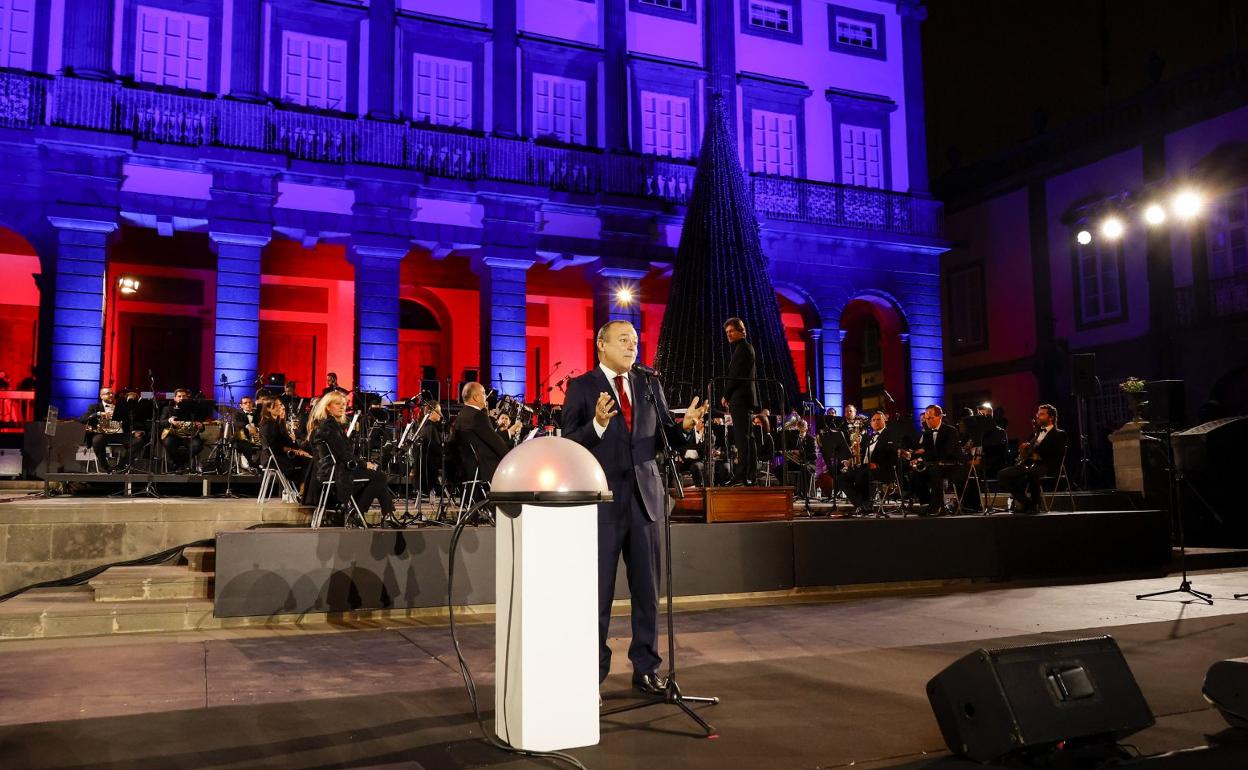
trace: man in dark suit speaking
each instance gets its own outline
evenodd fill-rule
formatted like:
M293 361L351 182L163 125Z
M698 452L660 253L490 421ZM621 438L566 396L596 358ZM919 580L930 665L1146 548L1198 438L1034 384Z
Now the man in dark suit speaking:
M570 381L562 414L563 436L588 448L599 462L607 478L614 501L598 505L600 682L609 674L611 653L607 643L617 566L622 553L625 562L631 600L632 641L628 653L633 669L633 685L645 694L663 694L667 682L656 673L662 660L657 650L659 541L659 527L667 496L656 458L660 445L655 407L646 402L646 376L630 371L637 358L637 333L628 321L610 321L599 330L596 343L600 365ZM671 420L660 382L653 385L665 430L674 450L684 445L692 428L707 410L695 396L679 426Z

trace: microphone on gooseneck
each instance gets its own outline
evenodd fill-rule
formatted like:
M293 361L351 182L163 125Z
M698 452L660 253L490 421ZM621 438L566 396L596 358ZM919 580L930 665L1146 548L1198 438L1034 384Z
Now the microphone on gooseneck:
M639 362L632 364L631 370L634 372L647 377L656 377L660 375L657 370L651 367L645 365Z

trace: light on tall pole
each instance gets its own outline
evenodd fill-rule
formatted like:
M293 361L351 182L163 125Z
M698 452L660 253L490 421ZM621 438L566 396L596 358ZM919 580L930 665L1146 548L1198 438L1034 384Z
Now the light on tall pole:
M1100 229L1102 235L1108 239L1113 240L1122 236L1124 231L1124 226L1121 220L1115 216L1110 216L1103 221Z
M1145 222L1150 225L1159 225L1165 222L1167 218L1165 208L1159 204L1155 203L1148 205L1145 209L1143 214Z
M1181 191L1174 196L1172 203L1172 208L1177 217L1182 220L1189 220L1197 216L1203 208L1204 203L1203 198L1198 192L1189 189Z
M1091 233L1085 229L1081 229L1076 235L1077 242L1081 245L1087 245L1091 243L1092 239Z

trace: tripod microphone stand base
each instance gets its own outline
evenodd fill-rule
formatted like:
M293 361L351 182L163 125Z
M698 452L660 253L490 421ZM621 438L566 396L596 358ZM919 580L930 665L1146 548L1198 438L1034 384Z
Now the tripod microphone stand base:
M1245 597L1248 597L1248 593L1238 593L1233 595L1233 599L1239 600Z
M707 739L714 739L719 737L718 731L689 706L690 702L711 705L717 705L720 701L718 697L693 696L683 695L674 677L669 676L663 697L655 696L643 701L612 708L601 712L600 716L607 716L641 709L657 705L669 704L677 706L699 725L705 731Z
M1191 585L1190 581L1184 578L1181 583L1179 588L1166 590L1138 595L1136 596L1137 600L1178 593L1188 594L1192 596L1197 600L1201 601L1209 605L1213 605L1212 594L1195 590ZM1248 596L1248 594L1239 594L1234 597Z

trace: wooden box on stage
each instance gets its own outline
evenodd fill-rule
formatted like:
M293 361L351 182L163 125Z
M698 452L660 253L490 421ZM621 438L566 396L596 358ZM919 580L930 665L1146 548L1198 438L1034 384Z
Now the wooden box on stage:
M715 487L707 490L697 487L685 487L685 499L677 500L672 520L687 522L748 522L792 520L794 488L786 486L770 487Z

